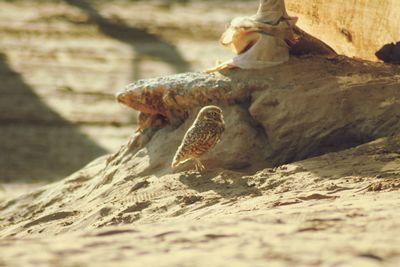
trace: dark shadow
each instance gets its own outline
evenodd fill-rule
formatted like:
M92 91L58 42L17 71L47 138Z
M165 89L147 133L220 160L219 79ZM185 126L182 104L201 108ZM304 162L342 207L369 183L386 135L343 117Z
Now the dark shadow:
M133 79L136 80L140 78L140 63L143 57L150 57L155 58L168 64L173 67L176 72L185 72L190 70L190 65L182 56L175 46L163 40L158 36L147 32L146 30L127 26L122 24L119 22L113 22L105 18L94 9L88 1L80 0L64 0L69 4L77 7L84 11L88 15L90 22L96 24L101 32L110 37L130 45L134 51L138 54L135 58L132 64L133 68Z
M21 76L10 68L5 55L0 53L0 141L0 182L43 181L49 181L59 179L77 170L98 156L106 153L106 151L55 112L45 104L29 85L27 85Z
M375 53L376 57L386 63L396 64L400 64L400 42L395 43L386 44L380 49Z
M315 37L307 33L298 27L295 27L293 31L297 41L289 44L290 50L290 55L294 56L315 55L322 55L328 57L336 56L337 54L333 49L322 41Z

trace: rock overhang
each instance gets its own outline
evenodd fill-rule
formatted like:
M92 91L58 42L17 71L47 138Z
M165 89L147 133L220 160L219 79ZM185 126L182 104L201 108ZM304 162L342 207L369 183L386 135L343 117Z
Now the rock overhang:
M393 121L393 117L400 116L400 108L396 109L396 101L386 101L390 98L400 99L399 80L391 75L399 67L351 59L344 57L327 58L319 56L307 56L293 59L276 67L259 70L231 70L213 74L201 73L186 73L134 82L117 93L117 100L127 106L140 112L139 123L141 128L162 128L170 124L175 129L181 127L184 121L192 117L204 105L213 104L221 106L225 112L235 117L231 121L231 131L237 132L243 122L255 130L249 135L258 136L257 145L243 137L237 141L250 142L239 149L259 147L258 152L264 155L258 159L274 165L285 163L306 158L310 156L353 146L369 140L399 132L400 127L399 123L386 124L385 120ZM348 82L353 76L358 78Z

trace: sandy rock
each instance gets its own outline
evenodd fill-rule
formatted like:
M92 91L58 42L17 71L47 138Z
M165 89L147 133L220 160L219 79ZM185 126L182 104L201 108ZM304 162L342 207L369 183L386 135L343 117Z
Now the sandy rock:
M335 67L329 62L318 62L312 68L320 68L320 77L324 77L323 86L316 86L320 81L318 77L311 77L296 67L292 66L282 70L290 74L291 79L286 82L281 83L277 81L279 85L263 91L257 91L252 94L253 101L249 109L251 116L258 122L262 124L273 151L273 161L279 163L297 160L353 146L384 136L389 136L400 132L400 103L399 76L395 77L382 73L378 73L371 69L365 72L366 68L348 65L348 63L340 62Z
M259 167L261 162L264 167L268 163L262 163L262 159L266 157L266 150L267 141L262 129L258 128L245 108L239 105L221 105L225 117L226 129L223 135L221 142L217 144L215 148L202 157L202 161L210 168L244 169L249 168L253 169ZM145 129L142 134L137 135L129 148L125 148L127 153L136 155L131 160L131 170L138 176L150 174L157 175L161 175L172 172L170 168L174 154L181 142L185 133L192 124L199 109L195 109L190 115L186 121L178 127L170 126L160 129ZM181 171L193 168L193 163L189 162L177 169ZM146 158L145 162L141 155Z
M271 166L350 147L381 137L400 133L400 123L398 119L400 115L400 95L399 86L400 76L392 75L400 69L397 67L340 58L325 59L320 57L311 57L300 59L294 58L289 62L273 68L268 68L261 71L228 71L215 75L199 73L190 73L139 81L128 86L117 94L118 101L136 110L155 116L161 116L174 127L178 127L188 116L193 116L200 107L209 104L228 106L236 105L245 113L250 113L245 122L252 124L258 136L264 136L257 141L262 152L256 161ZM234 120L232 129L241 128L243 124L242 119L225 115L230 120ZM237 153L226 151L225 158ZM259 124L262 128L254 126ZM228 129L228 133L234 130Z
M244 102L249 95L245 86L249 84L241 82L233 86L231 80L227 77L217 77L212 75L201 73L187 73L145 80L140 80L127 86L117 93L116 97L118 101L138 111L152 115L160 115L166 118L171 124L175 125L180 123L188 117L188 113L191 109L203 106L208 103L231 103L235 101Z
M376 52L380 50L386 45L398 42L400 38L399 34L400 30L399 19L400 7L397 0L354 1L341 0L323 1L312 1L312 5L309 0L286 0L286 6L290 15L294 15L299 17L298 26L302 29L323 41L333 48L337 53L352 57L356 57L369 60L376 60L381 59L386 62L390 62L392 57L387 58L376 56ZM397 57L394 53L393 57Z

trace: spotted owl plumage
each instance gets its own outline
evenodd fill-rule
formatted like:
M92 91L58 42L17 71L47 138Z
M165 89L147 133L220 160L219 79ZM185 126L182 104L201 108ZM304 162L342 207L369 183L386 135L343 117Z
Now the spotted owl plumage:
M215 146L220 140L225 129L225 125L221 108L214 106L204 106L199 112L194 122L186 133L174 157L171 167L174 168L183 163L189 160L194 160L195 162L196 170L203 170L204 168L199 158Z

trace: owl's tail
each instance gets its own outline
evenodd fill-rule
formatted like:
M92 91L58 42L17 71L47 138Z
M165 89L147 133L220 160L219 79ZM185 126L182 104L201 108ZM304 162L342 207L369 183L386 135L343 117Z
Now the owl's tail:
M188 160L188 159L183 158L183 153L179 152L177 154L176 153L172 162L171 167L171 168L175 168Z
M171 167L171 168L175 168L181 164L183 162L180 162L179 157L176 157L179 155L175 155L175 156L172 162Z
M181 163L177 161L174 160L171 165L172 170L173 169L180 165Z

